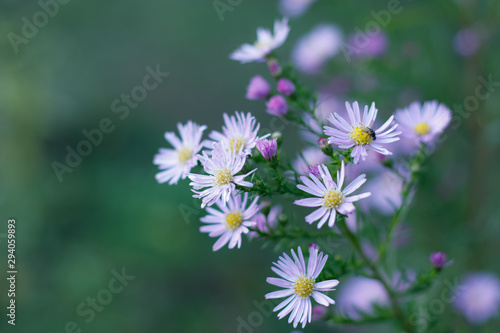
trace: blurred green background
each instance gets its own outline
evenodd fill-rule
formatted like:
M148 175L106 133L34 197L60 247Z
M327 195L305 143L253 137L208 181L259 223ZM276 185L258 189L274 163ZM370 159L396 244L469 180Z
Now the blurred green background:
M239 316L245 318L256 309L252 303L274 288L264 282L278 253L256 241L245 241L240 250L210 251L214 240L198 231L200 211L185 181L176 186L158 185L153 177L157 171L151 160L159 147L168 147L162 135L190 119L220 131L223 112L251 111L265 128L271 119L265 112L263 103L247 101L244 96L249 79L257 73L269 77L265 64L241 65L227 58L241 43L254 41L256 26L271 27L274 19L281 17L276 1L243 1L220 19L211 1L70 1L15 53L7 36L10 31L20 35L24 17L31 19L41 9L37 1L0 1L0 254L0 308L0 332L63 332L67 323L74 320L84 332L236 332ZM346 63L339 53L336 64L316 78L302 78L314 88L327 84L339 73L355 81L362 77L376 78L376 89L364 89L362 84L354 84L347 98L376 102L384 117L415 99L436 99L452 108L476 92L478 74L500 80L499 1L401 1L404 8L385 29L391 43L385 57L365 63ZM411 229L411 243L398 251L397 260L406 267L427 267L429 252L443 250L456 262L444 275L451 280L467 271L485 270L500 274L498 263L500 223L499 191L500 141L500 89L493 92L457 129L448 131L448 137L429 163L407 222ZM295 42L318 23L330 22L340 25L346 36L373 19L370 12L387 8L387 1L361 1L337 2L319 0L301 19L292 20L289 40L277 53L286 62ZM51 166L54 161L64 163L67 145L74 148L84 138L82 131L97 128L102 118L109 118L116 128L60 182ZM17 219L17 327L6 324L5 309L7 305L5 271L7 218ZM122 120L110 110L112 102L142 82L147 66L155 67L171 74ZM76 311L78 305L107 287L113 272L123 270L136 278L88 323ZM476 54L465 59L453 50L453 38L459 29L479 23L488 36ZM449 304L434 331L446 332L465 324ZM255 332L291 332L293 327L271 315ZM328 327L322 323L308 326L305 332L364 332L367 327ZM302 147L287 127L285 141L290 152ZM476 331L494 332L500 321L496 319ZM180 209L187 209L190 218L184 218ZM414 55L404 56L409 44ZM463 332L477 330L464 325ZM390 328L374 325L384 332Z

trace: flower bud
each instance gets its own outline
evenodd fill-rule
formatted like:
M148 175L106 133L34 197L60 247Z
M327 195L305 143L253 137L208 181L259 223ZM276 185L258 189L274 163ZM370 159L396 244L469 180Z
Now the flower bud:
M321 137L318 141L319 148L322 150L325 155L331 156L333 153L333 149L329 142L328 143L328 139L324 137Z
M315 177L319 178L321 176L320 173L318 166L319 165L313 165L308 167L308 172L309 174L313 174Z
M284 98L280 95L275 95L268 100L266 104L267 109L266 112L272 115L278 116L282 116L287 114L288 112L288 107L287 103Z
M266 160L267 161L269 166L274 169L278 166L279 162L278 158L277 139L268 140L266 139L261 139L256 142L256 146L259 151Z
M269 94L270 94L271 88L267 81L262 77L262 76L258 75L252 78L247 88L246 98L250 100L253 100L266 99Z
M429 258L433 266L437 269L441 269L447 265L451 263L451 261L447 263L446 260L446 254L442 252L435 252L430 255L430 258Z
M282 73L281 68L275 58L269 58L267 62L269 70L270 70L270 74L274 76L278 76Z
M283 78L279 80L277 84L277 90L281 93L287 96L288 96L294 93L296 88L295 87L295 86L290 80Z
M308 249L309 247L309 252L312 252L312 250L318 250L318 244L316 243L311 243L310 245L309 243Z

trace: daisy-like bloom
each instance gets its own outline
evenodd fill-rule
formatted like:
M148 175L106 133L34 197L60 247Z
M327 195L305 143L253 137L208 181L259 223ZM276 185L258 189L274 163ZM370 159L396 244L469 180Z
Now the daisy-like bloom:
M155 155L153 163L159 166L160 171L155 177L160 184L168 181L170 185L178 183L179 179L185 179L192 168L198 164L198 153L203 147L205 143L201 141L203 133L207 126L201 126L193 122L189 121L184 126L179 122L177 126L180 134L180 139L172 132L165 132L165 139L172 145L174 149L159 148L159 153Z
M340 115L336 113L332 114L328 119L336 128L325 126L324 129L325 134L329 136L329 142L337 145L342 149L348 149L354 147L350 155L354 159L354 163L358 163L359 159L365 160L367 156L367 147L370 147L377 152L384 155L392 155L392 153L380 145L397 141L399 140L400 131L394 131L398 125L394 123L394 116L392 116L380 127L376 130L372 128L376 118L378 110L375 107L375 103L372 103L369 111L367 106L364 107L363 116L361 117L359 106L357 102L353 102L352 109L350 103L345 103L349 118L350 124Z
M396 111L395 117L402 128L404 136L412 141L423 142L429 142L434 140L439 134L443 132L450 122L451 118L451 111L446 106L435 101L427 101L422 105L418 102L414 102L404 109Z
M500 281L494 274L480 272L482 273L469 273L452 292L457 296L454 303L455 307L461 312L470 323L475 324L482 324L492 317L497 316L499 310L500 298Z
M338 307L339 311L343 316L357 320L361 319L363 316L359 313L373 314L375 313L374 304L381 306L387 306L390 304L387 292L380 281L360 276L349 279L345 282L339 290L338 303Z
M384 215L390 215L394 214L394 211L400 207L402 203L402 197L401 193L403 184L403 180L398 175L391 171L383 170L375 177L370 179L366 184L365 189L377 193L377 195L373 196L368 199L361 202L360 207L363 211L373 209Z
M222 142L232 151L238 151L242 150L247 156L251 155L251 151L256 145L257 141L268 136L268 135L259 138L257 135L261 125L257 123L255 118L249 113L245 116L244 112L235 112L235 116L228 116L225 112L223 116L225 124L222 129L222 133L216 131L212 131L209 136L213 140L217 142Z
M265 295L265 299L270 299L288 297L272 310L275 312L284 309L277 315L280 320L291 312L288 322L293 322L293 326L297 328L298 322L302 323L302 328L304 328L307 322L311 323L312 311L312 304L310 297L312 296L316 302L324 306L328 306L336 301L320 292L331 291L339 284L339 280L329 280L318 282L316 280L324 267L328 257L321 252L318 254L318 249L311 249L307 268L301 248L298 246L298 257L292 249L293 260L285 252L279 259L277 263L272 263L276 266L271 269L282 278L267 278L267 282L271 284L285 289L278 291L269 293Z
M289 33L290 29L288 25L288 19L283 17L282 21L276 20L274 24L274 35L270 30L262 28L257 28L257 40L253 45L249 44L245 44L231 54L230 57L233 60L239 61L242 63L247 63L255 61L259 62L263 62L268 54L269 54L275 49L283 45Z
M293 62L302 72L309 74L315 74L319 73L326 62L340 51L342 40L342 34L339 28L333 25L321 24L316 27L299 41L294 49L292 54Z
M192 182L190 184L193 188L194 193L193 197L202 199L202 208L212 205L221 198L223 204L228 202L231 194L235 191L236 185L247 187L253 187L252 183L244 180L244 178L253 173L258 169L255 169L248 173L243 175L235 175L240 172L244 165L246 160L245 154L240 150L234 153L222 142L217 143L213 143L213 149L210 155L205 151L202 152L203 155L198 155L205 172L209 175L202 175L190 173L188 176ZM208 189L200 191L203 187Z
M247 209L248 197L248 192L243 195L237 194L231 197L226 204L221 200L217 201L216 204L220 210L209 207L207 209L208 215L201 218L199 221L210 224L200 227L201 232L209 233L210 237L220 237L213 246L213 251L217 251L229 242L229 249L233 249L236 245L239 249L241 245L241 237L243 233L249 233L248 227L255 227L256 223L253 219L261 208L257 203L259 197L256 197Z
M366 34L361 32L351 35L349 39L347 47L354 57L359 58L374 58L384 54L388 47L389 41L386 34L380 30L378 33L372 34Z
M317 227L320 228L328 221L328 226L333 228L336 218L336 213L338 212L344 215L354 212L355 208L352 203L372 195L368 192L362 194L349 196L363 184L366 180L366 175L362 174L342 190L345 176L345 166L343 160L339 171L337 171L337 183L334 182L328 168L323 164L318 167L322 181L313 174L309 174L309 178L302 175L300 178L304 185L300 184L296 186L301 190L315 196L317 198L309 198L297 200L293 203L297 205L307 207L321 207L317 210L305 217L305 221L310 224L316 221L320 220Z

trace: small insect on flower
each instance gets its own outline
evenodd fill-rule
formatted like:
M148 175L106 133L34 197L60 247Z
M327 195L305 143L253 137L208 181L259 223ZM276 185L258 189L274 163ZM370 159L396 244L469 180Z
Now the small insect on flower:
M363 116L361 117L359 106L357 102L353 102L352 109L350 104L346 101L345 105L349 116L350 124L343 117L336 113L330 115L328 119L336 128L325 126L324 129L325 134L329 136L329 143L338 145L340 149L348 149L354 147L351 153L355 163L358 163L359 159L365 160L367 156L367 147L370 147L377 152L384 155L391 155L393 154L380 144L391 143L400 140L397 136L401 134L401 131L394 131L398 125L394 123L394 116L392 116L379 128L374 131L373 127L378 111L375 107L375 103L372 103L369 111L367 106L364 107Z
M311 198L296 200L294 204L305 207L321 207L317 210L305 217L305 221L310 224L316 221L320 220L317 227L320 228L328 221L328 226L333 228L336 218L336 213L338 212L344 215L354 212L355 208L353 203L359 200L370 196L372 194L368 192L357 195L348 196L366 182L366 174L361 174L342 191L345 175L345 166L343 160L339 171L337 171L337 183L334 182L328 168L323 164L319 165L318 168L322 181L312 173L308 177L302 176L300 178L304 185L300 184L296 186L301 190L315 196L317 198Z
M227 203L224 203L220 200L215 203L221 211L209 207L205 210L211 215L203 216L199 221L210 224L200 227L201 232L209 233L210 237L220 237L213 246L213 251L217 251L229 242L229 249L233 249L236 245L239 249L241 245L241 234L250 232L248 227L255 227L256 223L254 220L261 207L257 204L259 197L256 197L247 209L248 197L248 192L243 195L237 194L231 197Z
M198 164L198 153L203 147L205 143L201 141L203 133L207 126L201 126L189 120L186 125L178 124L177 126L181 137L180 139L172 132L165 132L165 138L175 149L170 149L160 148L159 153L155 155L153 163L158 166L161 171L156 176L157 182L163 183L168 181L170 185L178 183L179 179L185 179L192 168Z
M255 118L248 112L246 116L243 112L235 112L235 116L228 116L225 112L223 116L225 124L222 129L222 133L216 131L212 131L209 136L213 140L217 142L223 142L232 151L238 151L242 150L247 156L251 154L251 150L255 147L258 140L268 137L270 135L266 135L262 137L258 137L257 134L260 128L260 124L257 123Z
M257 40L253 45L249 44L244 44L230 55L231 60L239 61L242 63L247 63L255 61L259 62L263 62L268 54L269 54L275 49L283 45L289 33L290 29L288 25L288 19L284 17L282 21L276 20L274 24L274 35L270 30L262 28L257 28Z
M271 284L285 289L269 293L265 295L266 299L282 298L288 297L272 310L275 312L284 309L277 315L280 320L291 312L288 322L293 322L293 326L297 328L298 322L302 323L302 328L311 322L312 312L312 304L310 297L312 296L317 303L327 307L331 304L335 304L335 301L321 292L330 291L339 284L339 280L329 280L318 282L316 280L323 269L329 255L323 255L323 251L318 254L318 249L311 249L307 268L301 248L298 246L298 257L292 249L293 260L285 252L279 259L277 263L273 263L276 267L270 268L282 278L275 278L271 277L267 278L267 282Z
M248 173L243 175L235 175L240 172L244 165L246 160L245 154L241 151L244 147L240 147L240 150L234 153L222 142L217 143L213 143L213 149L210 156L205 150L199 157L205 171L209 175L202 175L190 173L188 176L192 181L190 184L193 188L194 193L193 197L202 199L202 208L213 205L217 200L221 199L224 204L229 201L230 196L235 190L237 185L247 187L253 187L252 183L244 180L244 178L253 173L258 169L255 169ZM198 191L204 188L208 188L202 191Z

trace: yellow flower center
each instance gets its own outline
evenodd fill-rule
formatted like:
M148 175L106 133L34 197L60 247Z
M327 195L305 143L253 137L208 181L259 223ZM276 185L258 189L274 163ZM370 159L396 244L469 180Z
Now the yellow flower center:
M357 126L350 132L350 136L353 141L358 145L366 145L371 142L374 138L374 131L369 128L362 126Z
M237 149L234 151L239 152L240 150L240 149L246 145L246 143L244 139L240 137L235 138L231 139L230 144L230 149L232 153L234 148Z
M418 123L415 127L414 129L417 135L421 136L429 133L431 130L430 126L426 123Z
M180 164L184 164L192 157L193 151L188 147L186 147L178 151L178 159Z
M342 204L344 197L344 195L340 192L332 189L327 192L326 193L323 198L323 206L326 207L330 209L335 209Z
M315 280L311 277L306 276L302 276L298 278L298 280L293 284L293 288L294 290L296 295L302 298L304 298L308 297L313 293L315 284Z
M233 179L233 176L231 172L226 168L224 168L216 173L214 176L216 185L221 186L230 184Z
M233 212L226 215L226 226L228 230L232 230L233 231L237 229L241 224L243 221L243 214L242 216L241 212Z

